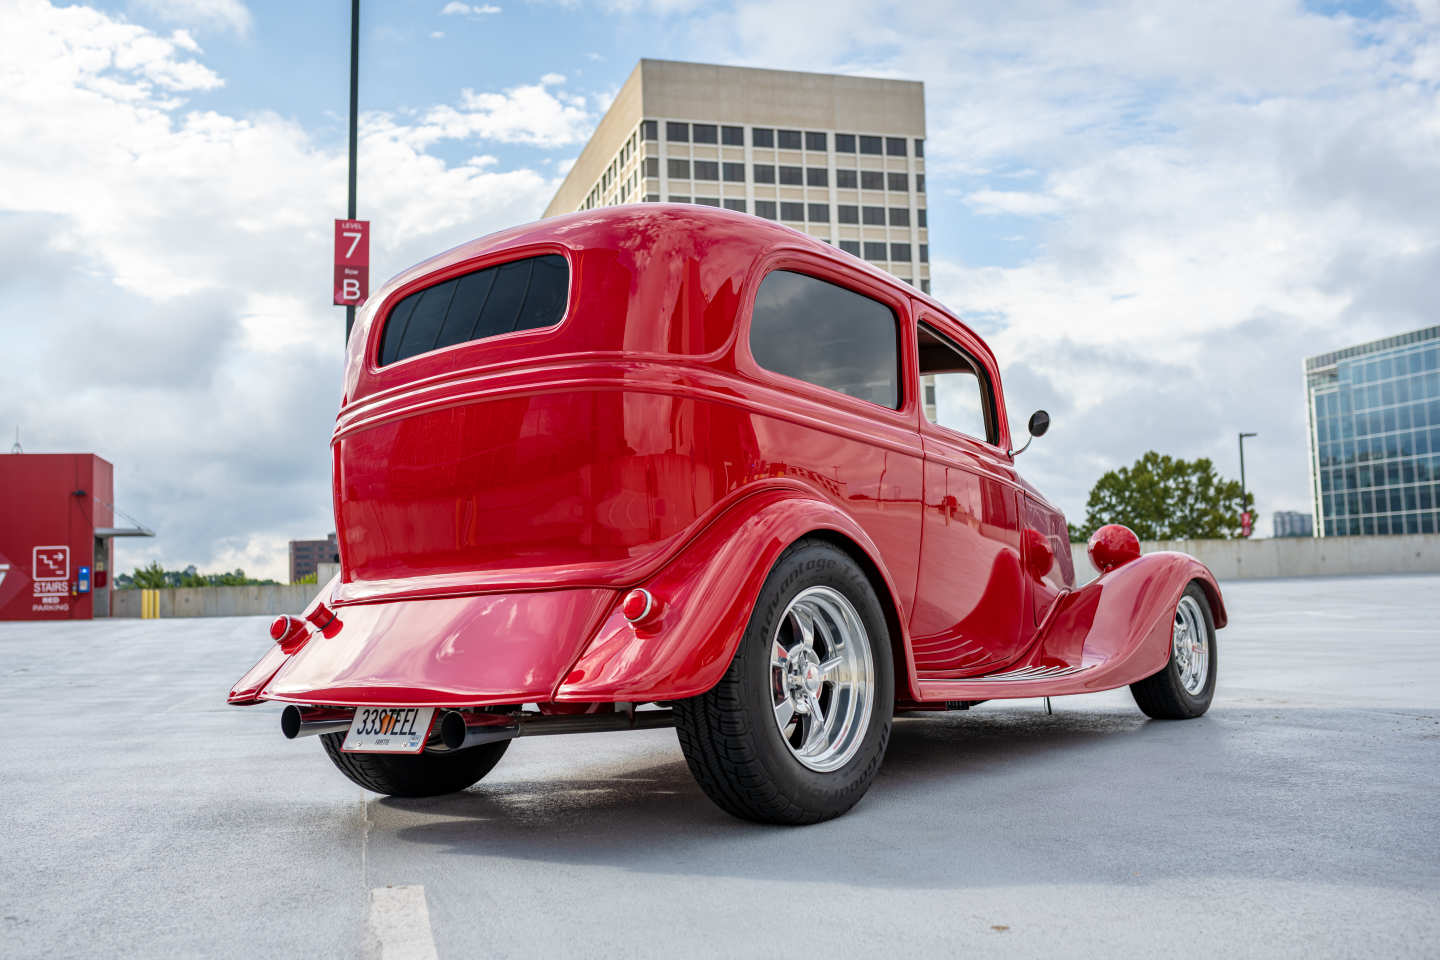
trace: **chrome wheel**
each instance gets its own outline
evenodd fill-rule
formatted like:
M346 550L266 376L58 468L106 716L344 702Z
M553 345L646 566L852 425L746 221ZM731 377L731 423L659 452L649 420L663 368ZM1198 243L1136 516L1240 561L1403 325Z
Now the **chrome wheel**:
M1181 598L1175 612L1172 639L1172 657L1181 685L1192 696L1200 695L1206 684L1209 670L1209 635L1204 616L1195 598L1188 594Z
M849 761L861 747L874 705L874 661L867 632L856 609L841 592L826 586L812 586L800 592L782 613L771 644L771 684L774 720L791 753L807 768L821 772L836 770Z

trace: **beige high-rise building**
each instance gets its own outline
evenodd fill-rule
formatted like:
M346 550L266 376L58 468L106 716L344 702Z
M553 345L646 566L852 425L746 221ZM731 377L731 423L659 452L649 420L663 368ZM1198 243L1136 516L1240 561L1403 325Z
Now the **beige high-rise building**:
M863 258L928 292L930 281L924 159L924 94L921 82L709 65L644 59L636 66L547 208L546 216L624 203L670 201L720 206L786 223Z

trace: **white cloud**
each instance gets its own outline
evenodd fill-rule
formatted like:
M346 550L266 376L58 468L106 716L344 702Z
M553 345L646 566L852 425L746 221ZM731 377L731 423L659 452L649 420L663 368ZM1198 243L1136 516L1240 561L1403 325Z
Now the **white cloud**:
M139 7L152 13L164 20L196 26L213 27L232 32L242 37L248 36L253 28L253 15L241 0L136 0Z
M442 39L445 37L445 33L442 31L433 31L428 35L432 39Z
M471 4L460 2L448 2L440 11L440 15L453 16L478 17L502 13L502 7L491 4Z
M321 145L293 121L262 111L239 117L185 104L223 81L194 57L196 46L82 7L56 8L31 0L14 8L0 37L0 126L26 146L0 152L0 285L8 316L44 314L45 325L4 326L9 375L0 403L0 424L21 425L29 450L90 449L116 461L117 505L158 529L156 541L121 546L121 568L154 559L285 576L285 541L331 530L326 444L338 400L344 311L329 305L330 220L345 208L345 146ZM455 243L538 215L557 183L533 169L506 168L487 155L453 166L423 151L435 134L418 134L404 117L367 113L361 125L360 214L374 221L372 283ZM466 101L505 137L545 138L514 114L529 102L565 104L552 97L472 94ZM472 123L466 136L484 137L487 123Z
M438 106L423 112L413 124L376 118L376 124L394 126L393 135L405 139L414 147L422 149L442 140L466 140L477 138L547 147L556 147L584 141L593 128L596 115L586 108L585 97L556 88L565 83L562 74L544 74L539 83L514 87L498 93L463 90L458 104Z

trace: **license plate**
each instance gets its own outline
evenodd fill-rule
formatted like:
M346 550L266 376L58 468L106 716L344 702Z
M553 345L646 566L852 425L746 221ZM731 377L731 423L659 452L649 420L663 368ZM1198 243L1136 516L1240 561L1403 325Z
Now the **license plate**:
M362 707L357 709L342 747L344 752L400 753L415 754L421 752L428 737L433 720L435 708L391 707Z

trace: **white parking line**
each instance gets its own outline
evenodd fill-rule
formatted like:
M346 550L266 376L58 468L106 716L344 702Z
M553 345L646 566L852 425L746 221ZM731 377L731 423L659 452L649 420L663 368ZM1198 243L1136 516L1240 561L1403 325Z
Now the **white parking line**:
M372 889L369 918L370 935L378 945L378 960L438 960L430 923L423 885L405 885Z

